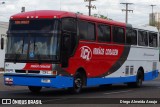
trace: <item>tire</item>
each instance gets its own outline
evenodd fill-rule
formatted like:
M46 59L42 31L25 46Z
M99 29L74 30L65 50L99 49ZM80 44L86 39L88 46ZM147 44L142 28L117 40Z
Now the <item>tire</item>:
M135 87L139 88L142 87L143 78L143 74L140 70L137 75L137 78L135 83Z
M75 93L77 94L81 92L83 84L83 77L81 73L78 72L75 74L73 86L73 91L72 89L73 93Z
M28 86L29 90L33 93L39 93L41 91L42 87L32 86Z
M130 87L138 88L142 87L143 78L143 74L142 71L139 70L137 74L136 81L137 82L128 83L127 85Z

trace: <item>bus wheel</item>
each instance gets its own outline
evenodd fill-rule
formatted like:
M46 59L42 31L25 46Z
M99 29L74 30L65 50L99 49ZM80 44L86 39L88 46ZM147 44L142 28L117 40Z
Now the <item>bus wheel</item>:
M80 93L82 89L83 82L82 75L78 72L77 72L74 78L73 91L75 93Z
M140 88L142 86L143 78L143 74L140 70L137 75L137 78L135 83L135 87Z
M41 91L42 87L34 86L28 86L29 90L33 93L39 93Z
M128 86L131 87L140 88L142 86L143 78L143 73L139 70L137 74L136 81L137 82L129 83L128 82Z

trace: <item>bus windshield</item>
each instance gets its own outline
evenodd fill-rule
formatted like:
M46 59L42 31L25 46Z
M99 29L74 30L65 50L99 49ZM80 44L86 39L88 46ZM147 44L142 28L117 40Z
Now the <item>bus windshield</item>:
M19 61L28 60L32 61L30 60L36 61L34 60L43 61L55 61L59 60L60 50L60 38L59 34L60 34L58 30L58 25L57 27L54 25L55 21L54 23L50 23L50 25L48 24L53 30L51 29L47 29L47 31L43 29L35 29L33 27L32 31L35 31L31 33L31 29L26 28L26 29L23 34L22 32L25 28L23 24L23 30L19 30L21 29L18 27L16 29L13 27L8 34L8 39L6 56L6 60L14 60L18 62ZM26 26L29 27L29 25ZM50 26L51 24L52 26ZM40 28L40 26L38 27ZM17 32L14 32L15 31Z

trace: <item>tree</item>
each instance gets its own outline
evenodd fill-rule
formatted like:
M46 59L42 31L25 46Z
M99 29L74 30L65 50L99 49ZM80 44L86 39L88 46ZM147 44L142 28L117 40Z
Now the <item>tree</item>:
M113 20L109 18L108 17L103 15L102 15L94 14L91 16L104 19L109 20Z

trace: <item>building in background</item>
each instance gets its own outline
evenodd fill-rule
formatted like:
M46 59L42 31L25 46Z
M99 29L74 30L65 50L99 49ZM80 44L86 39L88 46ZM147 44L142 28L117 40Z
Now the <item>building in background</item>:
M6 40L6 34L8 27L8 22L1 22L0 20L0 70L1 72L4 68L4 62L5 54ZM2 50L1 45L1 38L5 39L4 40L4 47Z
M149 25L154 26L155 26L159 29L157 30L160 30L160 13L158 12L152 14L151 12L149 15Z

